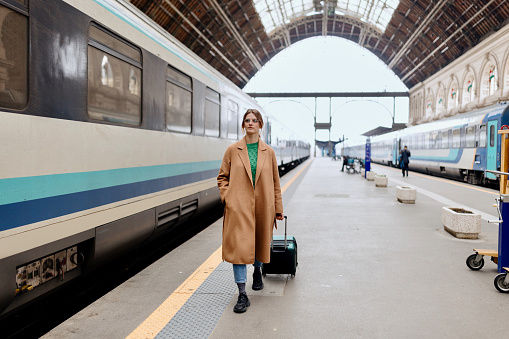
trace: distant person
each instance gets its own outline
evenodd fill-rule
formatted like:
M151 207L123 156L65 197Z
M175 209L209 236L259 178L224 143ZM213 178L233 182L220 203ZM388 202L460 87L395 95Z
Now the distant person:
M262 116L257 109L248 109L244 115L242 122L242 128L246 136L239 141L232 144L226 149L217 179L221 200L224 204L222 252L222 260L233 264L234 278L239 290L239 297L233 311L237 313L243 313L250 304L245 287L247 280L247 264L254 264L254 269L252 290L259 290L264 289L261 270L262 263L270 263L270 246L275 219L283 220L283 207L277 161L274 150L260 139L260 130L263 126Z
M348 156L343 156L343 159L342 170L340 171L344 172L344 168L348 163Z
M406 145L402 151L401 149L400 161L402 172L403 177L406 175L408 178L409 160L410 155L411 157L411 153L408 149Z

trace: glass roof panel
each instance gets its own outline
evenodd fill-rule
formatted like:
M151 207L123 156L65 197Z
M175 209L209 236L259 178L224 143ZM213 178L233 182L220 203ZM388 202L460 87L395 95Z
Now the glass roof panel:
M260 17L268 35L270 35L273 31L297 18L308 15L323 13L324 9L328 9L330 13L334 11L339 15L346 15L367 23L371 25L383 33L389 23L395 9L401 0L354 0L320 1L315 8L314 0L254 0L255 7Z

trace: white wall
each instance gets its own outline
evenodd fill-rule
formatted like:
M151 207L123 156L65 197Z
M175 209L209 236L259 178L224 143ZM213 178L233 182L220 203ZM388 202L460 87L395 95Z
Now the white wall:
M444 117L462 113L509 99L509 25L494 33L462 56L426 80L414 86L410 90L409 125L414 125L434 120L438 120Z

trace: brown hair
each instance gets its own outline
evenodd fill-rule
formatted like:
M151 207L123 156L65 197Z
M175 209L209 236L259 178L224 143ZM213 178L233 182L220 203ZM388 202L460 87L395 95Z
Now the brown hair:
M244 115L242 121L242 129L246 128L245 127L245 120L247 115L251 113L255 115L259 123L260 129L263 128L263 124L264 124L262 115L258 110L254 109L248 109Z

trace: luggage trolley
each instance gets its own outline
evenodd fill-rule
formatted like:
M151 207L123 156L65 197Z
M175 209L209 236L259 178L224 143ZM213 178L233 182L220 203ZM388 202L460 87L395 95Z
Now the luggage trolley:
M476 271L481 269L484 265L484 256L489 256L494 263L498 265L498 250L482 249L472 249L476 253L469 256L466 260L466 265L472 270ZM488 223L501 223L502 219L500 211L500 198L496 198L497 204L493 205L497 208L499 220L489 220Z
M360 173L361 165L359 160L357 159L348 159L348 162L345 167L346 167L347 174L348 173Z
M494 280L494 284L497 290L503 293L509 293L509 205L508 182L509 140L509 127L505 124L497 133L502 135L501 154L501 166L500 171L485 170L486 171L500 176L500 197L496 199L497 203L496 205L498 213L499 220L489 220L490 223L499 223L498 251L493 250L473 249L476 253L469 256L466 261L467 266L473 270L480 270L484 264L483 256L490 256L492 261L497 264L499 273Z

